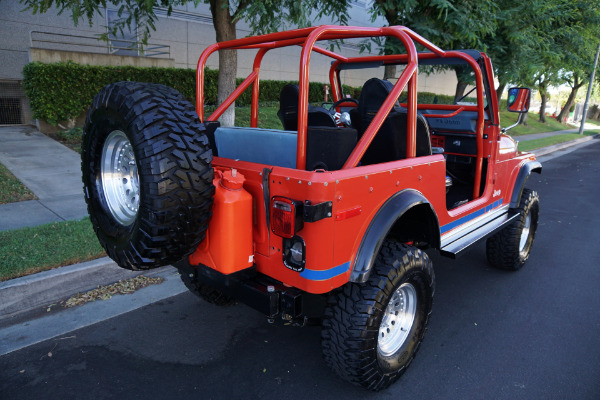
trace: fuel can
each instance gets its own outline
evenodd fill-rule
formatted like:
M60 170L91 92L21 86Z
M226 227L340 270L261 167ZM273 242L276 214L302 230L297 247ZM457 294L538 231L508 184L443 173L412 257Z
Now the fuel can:
M252 197L243 187L245 177L235 169L222 171L216 169L214 182L215 191L212 217L207 232L206 237L189 259L191 265L203 264L224 274L230 274L249 267L253 265L252 214Z

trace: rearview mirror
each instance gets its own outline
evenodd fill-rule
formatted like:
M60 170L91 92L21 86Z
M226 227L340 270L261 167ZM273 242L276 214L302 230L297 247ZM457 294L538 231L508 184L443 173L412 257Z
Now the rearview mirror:
M508 91L507 109L511 112L523 113L528 112L530 103L530 88L521 87L519 88L510 88Z

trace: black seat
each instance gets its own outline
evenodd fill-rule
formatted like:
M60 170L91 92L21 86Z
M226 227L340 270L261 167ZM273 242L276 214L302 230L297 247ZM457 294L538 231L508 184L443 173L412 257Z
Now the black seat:
M407 109L396 103L384 121L380 129L362 158L361 163L365 165L393 161L406 158L407 118ZM358 114L360 121L360 131L358 135L362 136L374 118L393 87L391 82L372 77L365 83L362 89L359 101ZM416 136L416 156L432 155L429 128L426 120L421 114L417 113Z
M281 121L285 130L297 131L298 122L299 87L297 84L296 84L289 84L284 86L280 94L280 108L277 114ZM335 118L325 108L318 106L313 106L309 105L308 110L308 126L336 127Z

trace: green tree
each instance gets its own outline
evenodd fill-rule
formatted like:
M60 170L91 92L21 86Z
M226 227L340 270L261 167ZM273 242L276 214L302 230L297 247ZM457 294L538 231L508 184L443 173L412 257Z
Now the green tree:
M379 17L384 17L389 25L405 25L442 48L451 50L469 48L485 49L485 44L482 39L495 30L496 24L495 15L497 8L493 0L408 0L404 1L392 0L375 0L370 10L373 22ZM458 66L454 68L458 81L455 95L455 99L461 98L472 77L465 69ZM383 54L392 54L403 51L402 44L394 39L380 43ZM395 66L387 66L384 74L384 78L394 77L396 72Z
M574 105L578 90L588 82L593 60L600 36L600 4L595 0L585 0L569 1L565 0L562 4L564 9L568 9L566 13L567 17L562 19L560 29L554 30L554 44L560 51L560 69L558 73L560 79L571 87L570 95L556 120L564 123L568 117L570 108Z
M54 7L58 8L60 13L69 12L76 27L81 20L87 20L91 26L94 14L102 13L108 3L118 7L120 19L104 37L122 33L124 28L137 25L142 34L142 39L145 43L154 29L157 17L154 11L156 7L167 7L169 16L174 7L191 3L197 5L203 2L210 5L217 42L236 39L236 25L239 20L246 20L250 25L253 33L257 34L276 31L288 24L299 26L309 26L312 19L331 15L336 16L338 22L344 24L347 20L347 12L346 1L328 0L107 0L19 0L35 13L45 13ZM236 87L237 55L235 50L219 51L218 99L219 103L226 99ZM220 120L225 125L233 125L235 108L231 106Z

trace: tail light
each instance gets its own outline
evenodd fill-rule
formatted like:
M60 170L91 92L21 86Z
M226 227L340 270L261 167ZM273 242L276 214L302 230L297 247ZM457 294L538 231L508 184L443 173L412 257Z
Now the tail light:
M277 235L286 238L291 238L303 227L302 210L302 202L282 197L276 196L271 199L271 230Z

